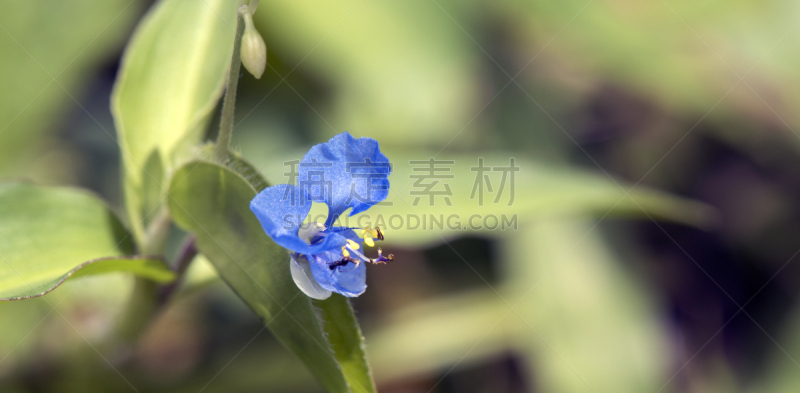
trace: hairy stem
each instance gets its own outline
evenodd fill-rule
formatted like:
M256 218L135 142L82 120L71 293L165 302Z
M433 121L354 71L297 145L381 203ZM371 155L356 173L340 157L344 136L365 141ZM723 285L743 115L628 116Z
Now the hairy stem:
M235 101L241 64L241 46L242 38L245 28L245 22L244 15L249 11L247 6L244 5L239 8L238 13L234 44L231 62L221 116L220 127L217 142L215 148L215 157L219 160L223 160L227 158L230 143L233 130L234 120Z

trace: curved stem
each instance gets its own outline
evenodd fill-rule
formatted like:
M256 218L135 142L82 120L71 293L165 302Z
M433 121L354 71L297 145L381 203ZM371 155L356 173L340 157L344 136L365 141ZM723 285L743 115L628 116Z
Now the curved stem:
M235 107L235 101L241 64L241 46L242 38L245 28L245 21L244 16L248 11L248 6L244 5L239 8L231 62L221 116L220 127L217 142L215 148L215 157L219 160L223 160L227 158L230 143L233 130L234 111Z
M170 300L183 280L186 271L198 252L195 243L196 239L194 235L190 235L186 239L183 244L174 267L175 272L177 277L175 281L166 286L162 287L159 296L159 305L162 307Z

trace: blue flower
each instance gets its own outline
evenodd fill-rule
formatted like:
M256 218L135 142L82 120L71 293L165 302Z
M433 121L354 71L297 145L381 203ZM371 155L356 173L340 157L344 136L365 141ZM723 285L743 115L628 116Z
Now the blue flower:
M374 246L374 240L382 240L383 236L379 228L363 228L337 227L333 224L349 208L351 216L364 211L387 197L389 190L388 176L391 172L389 161L379 148L378 142L370 138L355 138L346 132L334 137L327 142L313 146L299 163L297 174L297 185L282 184L266 188L251 201L250 206L266 232L276 243L292 252L290 262L292 277L300 289L312 298L325 299L333 292L353 298L365 292L366 262L381 263L391 260L393 256L383 257L379 248L377 258L369 258L364 255L362 245ZM303 225L313 202L325 203L328 208L328 216L325 223L314 222Z

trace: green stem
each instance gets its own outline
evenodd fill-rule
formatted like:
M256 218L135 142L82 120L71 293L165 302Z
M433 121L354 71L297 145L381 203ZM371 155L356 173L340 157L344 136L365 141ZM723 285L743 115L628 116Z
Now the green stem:
M135 343L148 325L157 307L158 295L158 285L152 281L142 278L137 277L134 282L134 287L129 300L118 323L117 329L119 337L124 344L130 345Z
M136 276L133 290L130 298L119 321L118 332L124 343L131 344L135 342L148 325L158 306L158 285L149 279ZM163 255L165 243L169 232L171 220L168 210L164 207L149 225L146 231L139 254L151 256Z
M241 46L242 38L245 28L245 13L249 12L247 6L244 5L239 7L238 14L237 23L230 69L227 81L225 97L224 98L219 131L217 142L215 149L215 157L219 160L223 160L227 158L229 148L233 129L233 125L236 95L241 64Z

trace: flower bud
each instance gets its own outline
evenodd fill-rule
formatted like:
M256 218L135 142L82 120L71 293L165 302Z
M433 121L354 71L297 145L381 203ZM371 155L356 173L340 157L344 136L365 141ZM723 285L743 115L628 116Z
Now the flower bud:
M242 38L241 49L241 61L245 68L256 78L260 79L265 69L267 60L267 48L263 39L254 26L251 14L247 12L244 16L245 22L245 30Z

